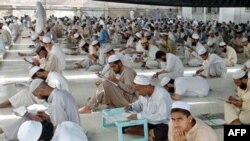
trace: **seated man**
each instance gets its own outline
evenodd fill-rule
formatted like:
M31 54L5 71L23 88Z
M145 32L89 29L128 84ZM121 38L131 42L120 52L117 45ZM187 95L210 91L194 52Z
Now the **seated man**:
M169 141L217 141L217 137L215 131L201 120L191 115L190 106L186 103L181 101L177 101L173 103L171 111L171 119L169 123L169 128L168 137Z
M162 87L154 86L150 84L150 79L146 76L141 75L137 75L134 81L135 85L135 89L136 91L140 96L138 100L130 105L127 105L125 108L126 111L131 110L138 112L138 114L132 114L127 118L131 120L143 119L147 119L148 123L149 132L150 140L155 141L160 141L167 140L168 124L170 116L170 109L172 105L172 100L170 96L167 91L163 88ZM143 135L143 129L137 126L138 127L129 127L125 129L125 133L139 134Z
M96 95L93 96L87 104L87 105L79 109L80 114L81 113L89 113L100 104L105 104L109 107L122 107L127 105L134 101L138 98L136 94L135 93L133 86L133 81L136 75L136 73L134 70L123 65L120 59L117 55L111 55L108 59L109 64L115 74L115 77L113 76L104 79L107 79L100 84L97 89Z
M218 55L214 54L209 54L205 48L203 48L199 50L199 54L203 60L203 65L201 69L197 70L195 75L197 75L201 76L205 78L223 77L225 77L227 70L226 66L223 60Z
M221 42L219 45L222 56L225 63L227 67L232 67L236 65L237 61L237 56L236 52L232 47L228 46L225 42Z
M227 124L237 125L244 124L249 124L250 122L250 88L249 90L250 82L247 73L242 70L239 70L233 74L233 76L234 82L237 87L237 95L228 97L228 99L225 103L224 106L225 116L225 120Z
M203 97L208 95L209 93L209 86L207 80L199 76L195 77L179 77L175 79L172 79L168 77L164 77L161 81L161 86L165 88L170 94L172 99L175 100L180 100L182 96L194 96Z
M89 52L88 58L84 59L78 63L75 63L74 69L75 68L84 68L89 71L98 71L102 70L103 66L105 62L104 58L103 49L100 44L97 40L94 40L91 44Z
M161 66L163 70L154 74L153 78L157 78L161 80L163 77L167 76L167 77L175 79L176 77L180 77L183 76L184 70L184 69L183 65L181 61L178 57L173 54L169 53L165 53L161 51L158 51L155 58L160 60L161 62L162 60L162 66Z
M76 123L80 125L80 119L78 111L78 107L75 100L71 94L66 91L62 90L55 89L49 86L41 79L34 79L31 84L30 87L30 93L32 93L37 97L40 99L46 100L50 105L49 115L44 112L37 112L36 116L30 113L27 113L20 119L16 122L11 125L7 126L4 128L0 128L0 133L4 133L7 140L17 140L17 133L19 128L22 124L24 122L28 120L44 121L45 120L49 121L53 124L54 128L54 129L60 124L65 121L71 121Z

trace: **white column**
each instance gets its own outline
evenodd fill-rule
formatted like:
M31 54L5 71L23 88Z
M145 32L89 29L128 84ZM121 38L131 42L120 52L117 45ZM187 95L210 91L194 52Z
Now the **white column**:
M190 7L182 7L182 17L185 19L192 19L193 18L192 15L192 8Z
M235 8L220 8L219 17L219 22L223 22L224 20L224 22L235 21Z

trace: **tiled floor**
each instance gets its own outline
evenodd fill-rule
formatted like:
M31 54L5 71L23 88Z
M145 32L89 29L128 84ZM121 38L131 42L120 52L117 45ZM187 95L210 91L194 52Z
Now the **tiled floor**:
M23 61L23 58L17 55L17 51L22 50L28 50L27 46L29 45L30 41L27 39L19 39L15 45L8 51L6 57L0 66L0 101L2 101L14 94L15 94L15 89L13 85L3 85L3 84L17 81L21 81L28 80L28 70L29 64ZM214 79L208 80L210 85L211 89L209 96L204 98L183 98L183 100L189 102L191 105L192 114L197 115L205 113L223 113L223 100L228 96L234 94L235 87L231 78L231 73L242 67L239 65L233 68L229 68L227 78L223 79ZM94 84L96 77L94 73L88 72L82 69L77 70L68 70L64 71L64 75L68 78L71 88L73 96L76 98L79 107L85 104L89 96L90 97L94 94L95 90L95 84ZM102 127L101 114L100 112L96 112L91 114L85 115L81 115L81 119L82 125L88 132L87 133L90 141L117 141L117 132L115 128L108 129ZM5 109L0 109L0 127L10 124L18 118L12 114L10 107ZM67 56L67 64L70 65L72 61L81 59L81 56ZM215 130L217 134L219 141L223 141L223 127ZM152 75L155 70L148 70L144 71L140 70L135 70L141 74ZM196 68L185 68L185 75L188 76L192 75L192 74ZM130 138L132 137L126 134L125 138ZM0 141L5 139L1 136Z

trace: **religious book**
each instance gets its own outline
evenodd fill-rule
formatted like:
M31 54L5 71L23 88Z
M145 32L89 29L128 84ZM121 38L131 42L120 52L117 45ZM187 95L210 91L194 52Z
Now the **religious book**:
M104 79L102 80L106 80L117 87L118 87L118 84L113 82L103 75L101 73L97 72L96 73L98 77Z
M33 61L28 60L27 58L24 58L24 62L25 61L30 64L33 65L35 65Z
M20 106L20 107L13 109L14 114L17 116L23 117L27 112L27 108L24 106Z

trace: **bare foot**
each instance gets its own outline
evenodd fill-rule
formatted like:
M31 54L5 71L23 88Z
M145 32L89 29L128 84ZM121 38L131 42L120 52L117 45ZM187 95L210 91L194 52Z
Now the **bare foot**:
M0 134L3 134L4 132L2 128L0 128Z
M0 108L4 108L11 107L12 106L9 100L7 100L1 103L0 104Z
M78 111L80 112L78 113L84 114L93 112L92 111L92 109L88 106L83 106L85 107L81 107Z
M239 119L235 119L235 120L231 122L231 125L242 125L241 121Z

